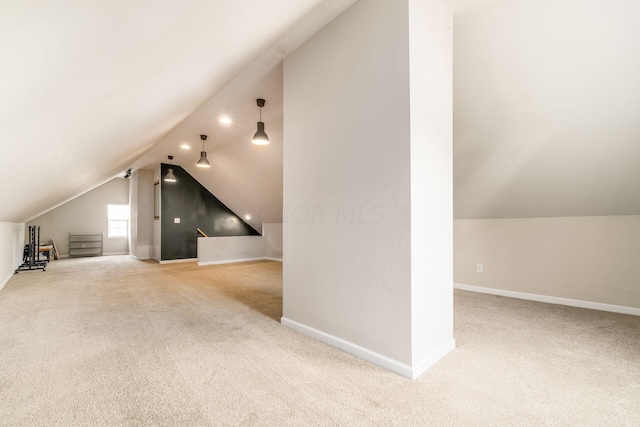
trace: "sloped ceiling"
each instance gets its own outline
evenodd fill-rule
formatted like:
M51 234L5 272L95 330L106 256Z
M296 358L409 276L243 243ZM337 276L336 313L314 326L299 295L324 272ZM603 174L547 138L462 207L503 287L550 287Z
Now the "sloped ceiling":
M640 2L633 0L513 0L500 3L482 13L455 16L454 23L454 210L456 218L536 217L640 214L640 25Z
M472 14L481 13L509 0L443 0L443 1L455 15Z
M282 138L283 106L282 59L284 55L280 48L271 48L235 77L204 104L167 134L132 165L134 169L143 168L154 170L159 162L167 162L167 155L174 155L173 163L180 165L235 212L244 217L249 217L248 222L259 231L263 222L282 222L282 200ZM255 131L258 112L255 101L257 97L266 98L267 104L263 110L263 116L271 142L268 147L259 147L248 143ZM504 0L447 0L450 6L461 13L473 13L493 7ZM200 134L208 135L205 147L213 167L204 170L195 166L201 147ZM288 45L287 53L300 42L280 42L275 45ZM232 125L224 125L219 122L220 117L232 118ZM322 26L299 23L298 28L314 27L314 32ZM185 151L179 147L186 142L191 148ZM322 23L329 23L327 18Z
M105 182L128 168L150 168L170 155L236 212L252 215L251 225L278 220L282 188L282 100L281 59L355 1L349 0L189 0L173 2L93 0L89 2L5 0L0 3L0 136L2 140L0 221L23 222ZM636 120L640 109L640 52L639 2L632 0L444 0L454 12L454 209L457 218L556 216L640 213L640 121ZM248 144L257 120L256 96L268 99L262 114L273 144L263 149ZM192 166L200 151L200 133L209 135L206 145L213 167L205 173ZM224 128L217 120L222 113L231 116L234 124ZM191 143L190 153L177 148L182 141Z
M134 162L133 169L146 169L155 171L159 162L168 163L167 155L175 156L171 163L180 165L233 211L246 219L255 229L260 230L263 222L282 222L282 181L283 171L282 150L283 108L282 61L278 55L262 55L259 59L240 73L197 110L167 134L150 150ZM256 104L257 97L267 100L261 116L271 143L266 146L257 146L250 142L256 130L256 123L259 118L259 109ZM207 135L204 147L211 165L207 170L195 165L202 149L201 133ZM231 119L231 124L221 124L220 118ZM191 148L185 150L180 147L186 144Z
M351 4L351 0L185 0L178 2L93 0L86 2L63 0L47 2L24 0L6 0L0 3L0 133L3 150L1 164L3 179L1 192L0 221L22 222L104 182L129 166L231 79L284 37L285 42L299 43ZM286 55L289 45L280 44L280 55Z

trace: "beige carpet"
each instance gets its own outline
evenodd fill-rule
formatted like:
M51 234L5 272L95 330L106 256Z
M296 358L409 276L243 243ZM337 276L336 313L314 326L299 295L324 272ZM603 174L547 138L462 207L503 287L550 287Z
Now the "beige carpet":
M279 425L518 426L640 426L640 318L455 291L455 351L413 382L294 332L281 326L281 265L270 261L198 268L194 263L161 265L120 256L54 261L45 272L19 273L0 293L0 425L159 425L191 426L210 425Z

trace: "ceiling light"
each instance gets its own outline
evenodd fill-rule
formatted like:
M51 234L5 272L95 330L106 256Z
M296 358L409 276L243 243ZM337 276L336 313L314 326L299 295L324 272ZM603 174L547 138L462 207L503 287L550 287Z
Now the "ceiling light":
M173 173L173 169L169 167L168 172L164 179L165 182L175 182L177 181L175 176ZM168 158L170 162L170 166L173 158L173 156L169 154Z
M202 139L203 148L200 154L200 158L197 162L197 166L200 167L204 168L208 168L210 167L210 163L207 158L207 154L204 150L204 142L207 138L207 135L200 135L201 141Z
M245 219L247 220L251 220L251 216L247 214L246 216L245 214Z
M231 118L224 116L219 119L219 121L221 124L228 125L232 124L232 122Z
M264 129L264 124L261 117L261 111L265 104L265 99L257 99L257 104L260 109L260 120L257 124L257 131L253 137L252 143L258 145L265 145L269 144L269 139Z
M184 143L180 145L180 148L184 150L189 150L191 148L189 144L185 143Z

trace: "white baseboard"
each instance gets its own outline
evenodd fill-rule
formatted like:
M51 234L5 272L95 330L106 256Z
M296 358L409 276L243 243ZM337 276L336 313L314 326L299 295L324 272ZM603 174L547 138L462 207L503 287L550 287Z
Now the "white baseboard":
M413 379L417 378L425 372L436 363L450 352L455 349L456 344L455 339L451 338L450 340L442 345L426 357L419 362L415 363L413 367Z
M427 357L413 367L388 357L356 344L284 317L281 317L281 324L309 337L351 354L364 360L410 379L414 380L449 352L455 348L455 341L452 339L443 345Z
M137 256L134 257L137 259L145 260L153 258L152 257L153 251L153 245L138 245L139 246L135 247L137 255ZM133 252L130 247L129 255Z
M519 292L462 284L454 283L454 288L461 290L480 293L495 295L513 298L553 304L569 306L617 313L640 316L640 308L613 305L601 303L579 300L557 297Z
M192 262L196 262L197 260L197 258L192 258L188 259L184 259L166 260L162 260L158 262L161 264L168 264L179 263Z
M157 259L151 256L147 257L142 257L136 256L132 254L129 254L131 258L142 261L155 261L159 263L160 263Z
M0 291L2 290L11 279L14 276L15 272L15 268L6 279L1 283L0 284Z
M281 324L309 337L356 356L369 362L399 374L405 377L413 379L413 374L411 366L400 362L378 353L353 343L340 338L286 318L282 316Z
M273 258L267 257L255 257L253 258L233 259L202 262L198 261L198 266L216 265L236 263L267 260L271 261L282 262L282 259Z
M22 264L20 263L18 263L14 268L5 280L1 283L0 284L0 291L4 288L15 274L15 270Z

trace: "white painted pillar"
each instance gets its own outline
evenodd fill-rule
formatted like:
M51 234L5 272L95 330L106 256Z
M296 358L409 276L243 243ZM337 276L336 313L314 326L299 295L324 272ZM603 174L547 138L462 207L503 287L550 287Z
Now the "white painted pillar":
M287 57L284 69L284 309L283 324L413 379L452 348L452 222L451 15L439 0L361 0Z
M152 259L153 251L154 200L154 172L145 170L138 170L133 172L130 178L130 240L130 253L132 257L139 259Z

